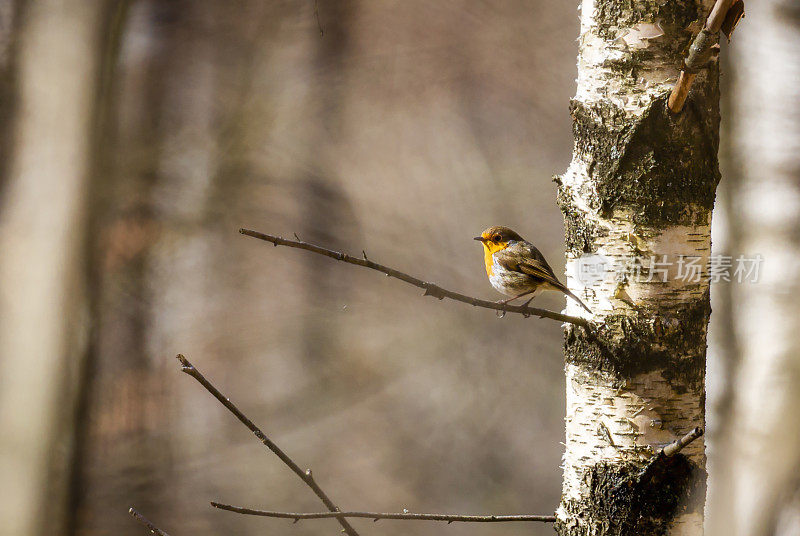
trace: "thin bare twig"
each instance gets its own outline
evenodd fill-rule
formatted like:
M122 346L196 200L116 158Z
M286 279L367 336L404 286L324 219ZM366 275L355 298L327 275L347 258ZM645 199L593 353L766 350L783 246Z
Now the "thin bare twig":
M680 113L688 96L689 91L698 71L706 66L714 53L714 47L717 41L718 34L724 23L731 5L740 0L717 0L703 27L695 38L684 62L684 69L681 70L680 75L668 99L668 107L674 113Z
M364 258L353 257L347 254L298 240L291 240L243 228L239 230L241 234L269 242L276 246L280 245L305 250L335 259L347 263L375 270L425 290L424 296L432 296L441 300L447 298L464 303L493 310L520 314L526 317L533 316L555 320L589 328L592 324L585 319L542 309L525 306L513 306L479 299L444 289L435 284L427 282L400 271L372 261L368 260L364 252Z
M213 507L242 514L275 518L292 519L296 521L308 519L339 518L364 518L377 520L411 520L434 521L445 521L449 523L458 522L482 522L486 523L503 522L555 522L556 517L551 515L462 515L440 514L414 513L407 512L399 513L362 512L358 511L335 512L299 513L259 510L241 507L214 502L210 502Z
M240 421L270 450L302 480L316 495L330 512L339 512L338 508L316 482L310 469L304 471L281 449L272 441L245 415L209 381L182 355L178 353L177 358L180 362L182 371L195 379L208 391ZM359 536L345 518L337 518L345 533L351 536Z
M157 536L169 536L168 534L158 528L151 522L137 511L135 508L131 507L128 513L143 525L148 528L149 531Z

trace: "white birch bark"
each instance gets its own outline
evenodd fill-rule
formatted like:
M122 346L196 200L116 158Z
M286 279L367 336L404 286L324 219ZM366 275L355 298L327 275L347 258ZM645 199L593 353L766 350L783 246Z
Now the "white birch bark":
M584 0L581 7L577 92L572 104L575 140L573 160L560 180L559 199L566 221L568 286L594 310L593 320L601 327L595 335L569 326L566 337L567 410L563 492L556 527L561 535L630 534L702 534L705 487L705 457L703 440L694 441L664 474L638 497L612 490L631 476L661 447L704 423L704 385L706 329L710 311L706 267L710 251L711 211L718 179L717 156L719 118L716 64L698 75L684 112L674 116L666 108L666 99L676 79L689 42L707 16L713 2L638 0L625 5L607 0ZM587 286L577 276L587 254L601 255L609 269L602 280ZM679 257L699 257L699 280L677 278ZM645 259L640 277L634 272L620 279L612 266L633 258ZM666 274L648 270L651 255L659 262L673 263ZM588 316L568 302L569 314Z
M731 429L723 430L722 451L714 466L715 507L709 519L714 534L755 536L771 534L797 534L797 524L790 522L793 501L798 501L800 461L800 356L800 320L797 297L800 286L800 182L800 112L797 105L800 76L800 11L795 0L765 0L749 7L741 29L737 31L731 51L734 70L732 105L734 117L730 141L739 179L731 191L737 238L735 256L764 257L757 283L732 283L733 317L739 343L738 369L733 376L731 414L726 420Z
M0 535L21 536L62 532L71 444L72 408L87 327L83 288L84 221L95 71L97 23L102 2L79 0L42 0L25 2L17 67L18 93L11 166L0 209L0 429Z

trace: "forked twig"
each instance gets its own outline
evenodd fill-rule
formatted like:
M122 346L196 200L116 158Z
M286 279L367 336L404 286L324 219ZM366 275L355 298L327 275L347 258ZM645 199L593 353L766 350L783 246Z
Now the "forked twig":
M210 502L213 507L242 514L266 517L292 519L296 522L300 520L311 519L338 518L364 518L377 520L411 520L434 521L444 521L448 523L459 522L482 522L486 523L505 522L555 522L556 517L552 515L467 515L445 514L415 513L406 512L400 513L386 513L353 511L302 513L283 512L252 509L215 502Z
M150 521L138 512L135 508L131 507L129 510L129 514L148 529L151 533L157 536L169 536L168 534L158 528Z
M245 415L209 381L182 355L178 353L177 358L180 363L182 371L195 379L208 391L240 421L271 451L301 479L316 495L330 512L338 512L339 509L319 486L314 479L311 469L304 471L281 449L272 441ZM358 536L358 534L345 518L337 518L345 533L351 536Z
M432 296L441 299L447 298L464 303L493 310L520 314L526 317L533 316L555 320L585 327L590 327L591 323L585 319L542 309L525 306L514 306L480 299L447 290L433 283L427 282L400 271L367 259L365 253L363 258L354 257L347 254L298 240L291 240L243 228L239 230L241 234L269 242L276 246L280 245L305 250L335 259L346 263L373 269L417 287L425 290L424 296Z

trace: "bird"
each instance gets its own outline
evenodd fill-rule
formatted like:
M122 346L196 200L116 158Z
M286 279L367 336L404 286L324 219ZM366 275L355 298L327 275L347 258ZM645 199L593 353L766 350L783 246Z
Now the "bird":
M492 226L483 231L480 235L473 238L483 244L485 267L491 285L497 290L510 298L497 302L504 305L519 298L530 295L530 299L522 307L527 306L537 294L545 290L556 290L570 297L592 315L592 312L579 298L560 282L540 251L536 247L510 228L502 226Z

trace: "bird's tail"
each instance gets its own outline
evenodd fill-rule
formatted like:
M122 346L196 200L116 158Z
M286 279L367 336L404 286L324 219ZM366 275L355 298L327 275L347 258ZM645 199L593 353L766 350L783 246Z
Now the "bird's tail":
M591 310L573 293L568 289L565 287L560 288L560 290L566 295L570 297L574 300L580 305L588 312L591 314L593 314Z

